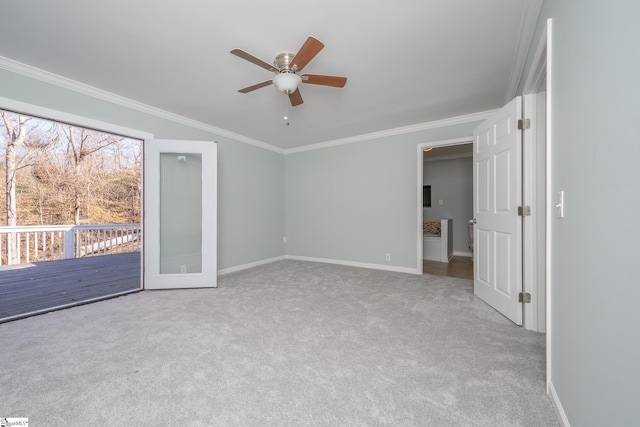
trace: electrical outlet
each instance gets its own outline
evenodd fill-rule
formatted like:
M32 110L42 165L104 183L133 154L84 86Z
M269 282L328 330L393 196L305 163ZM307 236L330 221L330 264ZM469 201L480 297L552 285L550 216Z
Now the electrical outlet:
M390 253L387 253L385 256L385 260L387 261L391 261L391 257Z
M183 273L187 273L187 266L185 265L180 265L180 272Z
M287 243L287 238L288 237L284 236L282 238L282 243Z

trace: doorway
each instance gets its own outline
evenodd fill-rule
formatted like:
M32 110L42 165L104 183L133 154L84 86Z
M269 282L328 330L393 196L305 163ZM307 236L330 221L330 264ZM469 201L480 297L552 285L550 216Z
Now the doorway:
M142 290L142 141L148 134L0 97L0 107L3 111L2 128L2 169L14 172L6 175L7 197L1 204L4 213L0 232L1 262L0 321L8 321ZM16 155L16 159L7 159L7 155Z
M471 218L472 194L472 171L465 166L467 162L471 167L471 151L472 137L422 143L417 146L418 191L417 196L417 265L419 274L451 275L451 277L467 276L469 268L473 266L468 237L468 222ZM424 203L424 186L429 186L430 203ZM446 218L448 236L443 236L443 228L437 226ZM425 173L426 164L433 164L432 174ZM441 256L431 256L434 250L440 252Z
M545 332L546 307L546 228L547 196L546 165L547 161L546 152L546 90L547 80L543 74L531 88L531 93L523 97L523 112L533 125L526 128L522 138L526 141L522 155L522 203L531 207L531 215L526 217L522 224L522 292L531 294L532 304L523 304L523 326L534 331ZM418 145L418 233L418 257L417 264L422 273L428 272L432 274L447 275L447 271L453 267L445 264L424 261L423 230L424 221L426 217L423 205L423 186L430 184L425 181L425 148L428 152L473 144L473 138L461 138L452 140L440 141ZM445 204L439 197L436 190L430 185L431 206ZM471 211L469 218L473 218L473 211ZM546 67L542 70L546 74Z

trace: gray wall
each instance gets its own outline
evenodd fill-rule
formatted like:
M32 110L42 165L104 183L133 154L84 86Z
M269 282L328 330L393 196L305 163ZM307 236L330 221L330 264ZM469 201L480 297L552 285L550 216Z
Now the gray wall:
M423 209L423 215L425 219L432 219L453 218L453 251L469 253L468 222L473 216L473 161L472 157L455 159L437 160L424 162L423 171L424 185L431 185L432 207ZM438 205L440 200L444 201L442 205Z
M279 153L262 149L199 129L120 106L53 85L0 69L0 96L130 128L151 133L158 139L177 139L218 141L218 266L221 270L284 255L285 246L282 242L285 228L284 219L284 156Z
M476 122L391 137L370 140L286 155L286 226L288 239L287 254L295 256L322 258L344 261L386 265L404 268L417 268L417 144L432 142L472 135ZM391 253L391 262L385 262L385 253Z
M638 135L640 120L640 25L636 22L640 12L640 2L634 1L545 0L531 54L537 45L544 20L553 18L552 79L552 137L551 156L552 194L564 189L566 204L564 219L552 218L551 313L551 379L571 426L638 425L637 407L640 397L640 329L638 252L640 231L640 139Z
M546 17L554 18L552 126L552 193L566 191L566 218L552 220L551 311L552 322L551 379L570 422L574 426L637 424L636 409L640 388L640 341L638 337L640 288L637 269L640 203L638 195L640 148L637 126L640 121L640 57L638 53L640 2L624 1L545 0L534 48ZM383 264L385 253L392 253L391 265L416 267L415 213L416 144L471 135L473 125L465 125L293 154L285 157L241 143L6 72L0 70L0 95L153 133L159 138L210 139L219 140L219 267L227 268L284 254L282 237L286 187L286 231L290 241L288 254Z

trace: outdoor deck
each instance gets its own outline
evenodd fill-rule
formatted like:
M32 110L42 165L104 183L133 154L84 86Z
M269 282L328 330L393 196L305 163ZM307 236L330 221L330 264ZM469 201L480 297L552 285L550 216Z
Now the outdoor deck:
M21 317L27 314L73 305L141 288L141 268L140 251L83 258L78 258L5 266L0 266L0 321Z

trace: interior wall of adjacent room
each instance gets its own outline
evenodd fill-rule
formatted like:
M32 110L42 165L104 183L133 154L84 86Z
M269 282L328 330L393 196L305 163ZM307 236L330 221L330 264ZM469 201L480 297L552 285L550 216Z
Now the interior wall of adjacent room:
M453 248L454 254L470 254L468 232L468 222L473 216L473 160L471 156L462 158L424 161L423 178L423 185L431 185L431 207L423 207L423 219L438 220L444 218L453 218Z

